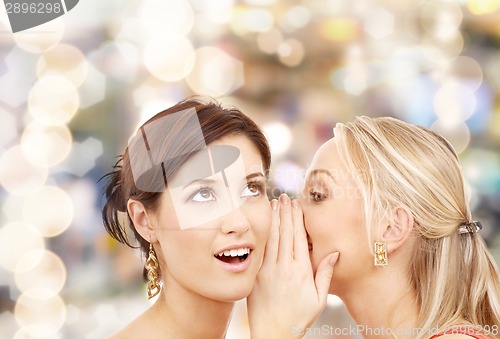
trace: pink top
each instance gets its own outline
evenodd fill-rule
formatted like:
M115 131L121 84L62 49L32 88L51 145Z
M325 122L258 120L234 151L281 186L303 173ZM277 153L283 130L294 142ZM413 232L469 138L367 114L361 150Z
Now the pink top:
M445 334L461 334L469 336L472 338L481 339L494 339L494 337L481 333L475 329L478 326L469 326L471 327L463 326L459 327L457 326L447 331L434 335L428 339L432 339L445 336Z

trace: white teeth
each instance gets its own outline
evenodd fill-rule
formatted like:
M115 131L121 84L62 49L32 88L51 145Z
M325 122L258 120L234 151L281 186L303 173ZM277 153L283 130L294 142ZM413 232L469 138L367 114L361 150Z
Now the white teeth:
M237 249L233 249L224 251L217 254L217 256L222 257L223 255L225 256L229 256L233 257L242 256L250 253L250 249L248 248L241 248Z

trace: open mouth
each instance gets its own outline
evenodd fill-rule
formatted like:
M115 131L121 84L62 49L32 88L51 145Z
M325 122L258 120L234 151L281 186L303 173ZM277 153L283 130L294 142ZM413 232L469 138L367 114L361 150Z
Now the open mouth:
M251 249L247 248L240 248L238 249L233 249L224 251L214 255L215 258L221 261L226 263L233 264L243 262L246 260L251 252Z

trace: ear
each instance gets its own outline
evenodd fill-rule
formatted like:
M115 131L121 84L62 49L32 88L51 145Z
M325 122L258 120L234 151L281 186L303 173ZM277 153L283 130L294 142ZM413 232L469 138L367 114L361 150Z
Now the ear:
M127 203L127 207L128 213L133 223L135 228L142 238L149 242L155 243L157 240L154 224L153 223L154 219L151 213L148 213L142 202L133 199L129 199Z
M392 209L392 213L387 220L388 224L385 228L383 232L382 237L383 241L387 243L387 252L391 253L395 251L404 244L407 240L411 238L413 234L414 219L410 209L406 205L401 205Z

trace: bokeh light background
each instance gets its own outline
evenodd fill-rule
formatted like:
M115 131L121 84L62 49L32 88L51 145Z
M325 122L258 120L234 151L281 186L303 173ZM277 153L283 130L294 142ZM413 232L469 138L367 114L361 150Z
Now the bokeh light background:
M265 0L82 0L67 15L27 31L13 34L2 6L0 21L0 338L102 338L122 327L149 306L141 279L142 261L138 253L112 241L103 230L99 208L102 204L100 176L109 171L137 126L153 114L192 94L206 94L243 110L264 128L272 146L271 195L278 196L282 191L297 194L304 170L318 146L331 136L335 122L351 120L355 115L392 116L431 128L447 137L459 152L468 183L474 216L485 225L481 233L499 263L500 257L500 0L426 1L404 0L309 0L287 1ZM352 323L338 299L330 297L327 309L317 323L345 327ZM248 338L248 329L243 302L238 303L227 338Z

